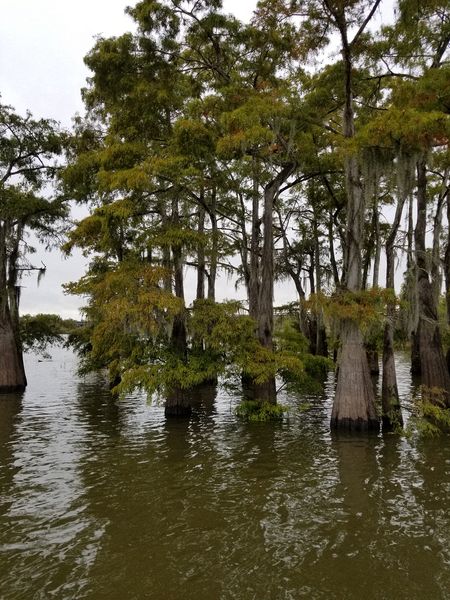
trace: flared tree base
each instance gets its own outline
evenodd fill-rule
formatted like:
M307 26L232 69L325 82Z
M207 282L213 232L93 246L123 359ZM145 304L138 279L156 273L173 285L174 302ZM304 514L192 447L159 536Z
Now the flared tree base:
M171 418L179 418L188 417L192 414L191 398L188 390L177 388L179 389L174 389L169 392L166 398L165 407L165 416Z
M0 323L0 393L11 393L22 392L26 389L27 382L23 365L22 356L18 348L10 321L7 317L4 322Z
M167 395L165 405L165 416L169 418L185 418L191 416L193 407L197 408L201 406L204 407L211 407L217 395L217 378L212 378L190 388L184 389L179 388L171 390Z
M342 324L341 335L341 347L337 385L330 425L333 430L349 432L362 432L379 430L379 419L376 412L374 392L362 336L357 324L349 319Z
M3 394L23 393L26 389L26 385L16 385L14 386L0 386L0 395Z
M276 385L275 378L271 378L262 383L255 383L252 378L246 375L242 375L242 380L243 394L245 399L262 403L276 404Z
M334 431L353 433L360 432L379 432L380 424L378 418L373 419L355 418L357 419L345 418L332 418L330 422L330 428Z
M419 327L420 352L421 372L421 379L424 397L430 402L438 404L442 402L448 407L450 407L450 378L445 357L443 352L441 338L438 324L424 318L420 320Z

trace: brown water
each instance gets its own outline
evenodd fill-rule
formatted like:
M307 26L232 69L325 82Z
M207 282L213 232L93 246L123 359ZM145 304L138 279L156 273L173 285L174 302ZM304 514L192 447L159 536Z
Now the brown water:
M235 399L220 391L216 399L205 397L190 420L165 422L162 406L148 405L140 395L121 402L111 399L100 378L79 378L75 373L76 360L69 351L55 350L51 363L28 358L29 388L22 398L3 396L0 405L0 596L1 600L94 599L116 600L149 599L163 600L338 599L450 599L450 439L425 440L385 436L332 438L328 429L331 387L307 409L304 398L282 398L291 410L282 424L243 424L234 415ZM399 379L404 400L411 394L407 363L399 359Z

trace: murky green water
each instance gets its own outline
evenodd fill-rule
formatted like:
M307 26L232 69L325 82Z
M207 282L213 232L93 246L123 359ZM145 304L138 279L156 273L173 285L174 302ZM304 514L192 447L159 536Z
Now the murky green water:
M306 399L282 398L292 409L283 424L248 425L238 422L233 412L235 400L222 393L214 400L205 396L190 421L166 422L162 407L150 406L139 396L118 403L110 398L99 379L80 379L74 374L75 360L69 351L55 350L51 363L28 359L29 388L22 398L2 396L0 406L0 593L1 600L60 599L156 600L345 599L450 599L450 441L446 439L419 441L388 436L332 439L328 430L330 402L325 393L309 411L300 410ZM402 394L407 399L410 387L407 363L399 363Z

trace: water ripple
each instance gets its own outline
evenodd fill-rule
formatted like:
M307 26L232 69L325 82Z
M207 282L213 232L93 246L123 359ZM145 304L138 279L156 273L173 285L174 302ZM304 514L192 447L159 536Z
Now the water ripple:
M0 596L3 600L56 599L179 600L322 599L450 598L450 516L448 505L450 486L450 445L447 439L424 441L378 436L350 438L331 436L328 427L334 383L331 375L322 396L296 397L282 394L280 400L290 408L282 424L249 425L237 421L233 411L238 399L222 390L216 398L201 396L191 420L165 421L163 406L137 394L122 401L112 398L100 376L81 378L75 375L75 359L69 351L55 349L51 362L38 363L33 357L28 359L29 387L23 397L10 396L1 398L0 441ZM400 355L397 366L401 398L409 414L412 387L406 362Z

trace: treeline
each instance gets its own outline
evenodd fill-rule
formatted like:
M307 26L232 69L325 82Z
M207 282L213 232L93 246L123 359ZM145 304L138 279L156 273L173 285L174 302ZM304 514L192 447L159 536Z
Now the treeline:
M196 387L224 377L241 380L246 395L261 405L276 405L276 379L301 380L306 370L322 371L332 344L337 352L337 380L331 427L350 430L378 429L379 422L367 356L375 357L373 328L383 326L382 424L387 429L402 425L394 361L394 332L400 309L393 287L398 259L406 264L402 310L403 327L412 341L413 370L421 375L425 397L434 405L449 407L450 380L436 311L443 280L450 287L449 213L450 9L447 0L399 1L391 24L381 24L382 0L260 0L249 25L223 12L220 0L176 1L141 1L127 11L136 24L135 32L97 41L85 60L92 74L83 93L87 114L76 118L72 133L63 137L66 165L58 171L58 208L70 200L88 205L91 214L70 231L63 249L81 248L91 260L87 274L66 291L87 297L86 325L78 336L85 369L108 369L112 382L122 393L136 387L165 394L167 415L187 414ZM1 318L10 339L0 334L0 362L7 354L20 363L20 339L15 322L15 280L6 273L21 262L8 239L21 239L25 225L45 222L40 216L19 226L14 216L2 215L0 245ZM17 195L42 185L37 173L53 174L52 167L32 162L39 152L14 146L19 136L6 127L2 131L2 194L16 193L15 163L28 156ZM291 279L299 296L294 320L274 331L273 290L275 280ZM248 304L216 301L216 282L224 273L246 287ZM21 372L11 361L0 372L0 388L22 387L23 380L2 374ZM192 306L185 305L185 278L196 276L196 298ZM14 117L10 109L3 108L4 119Z

